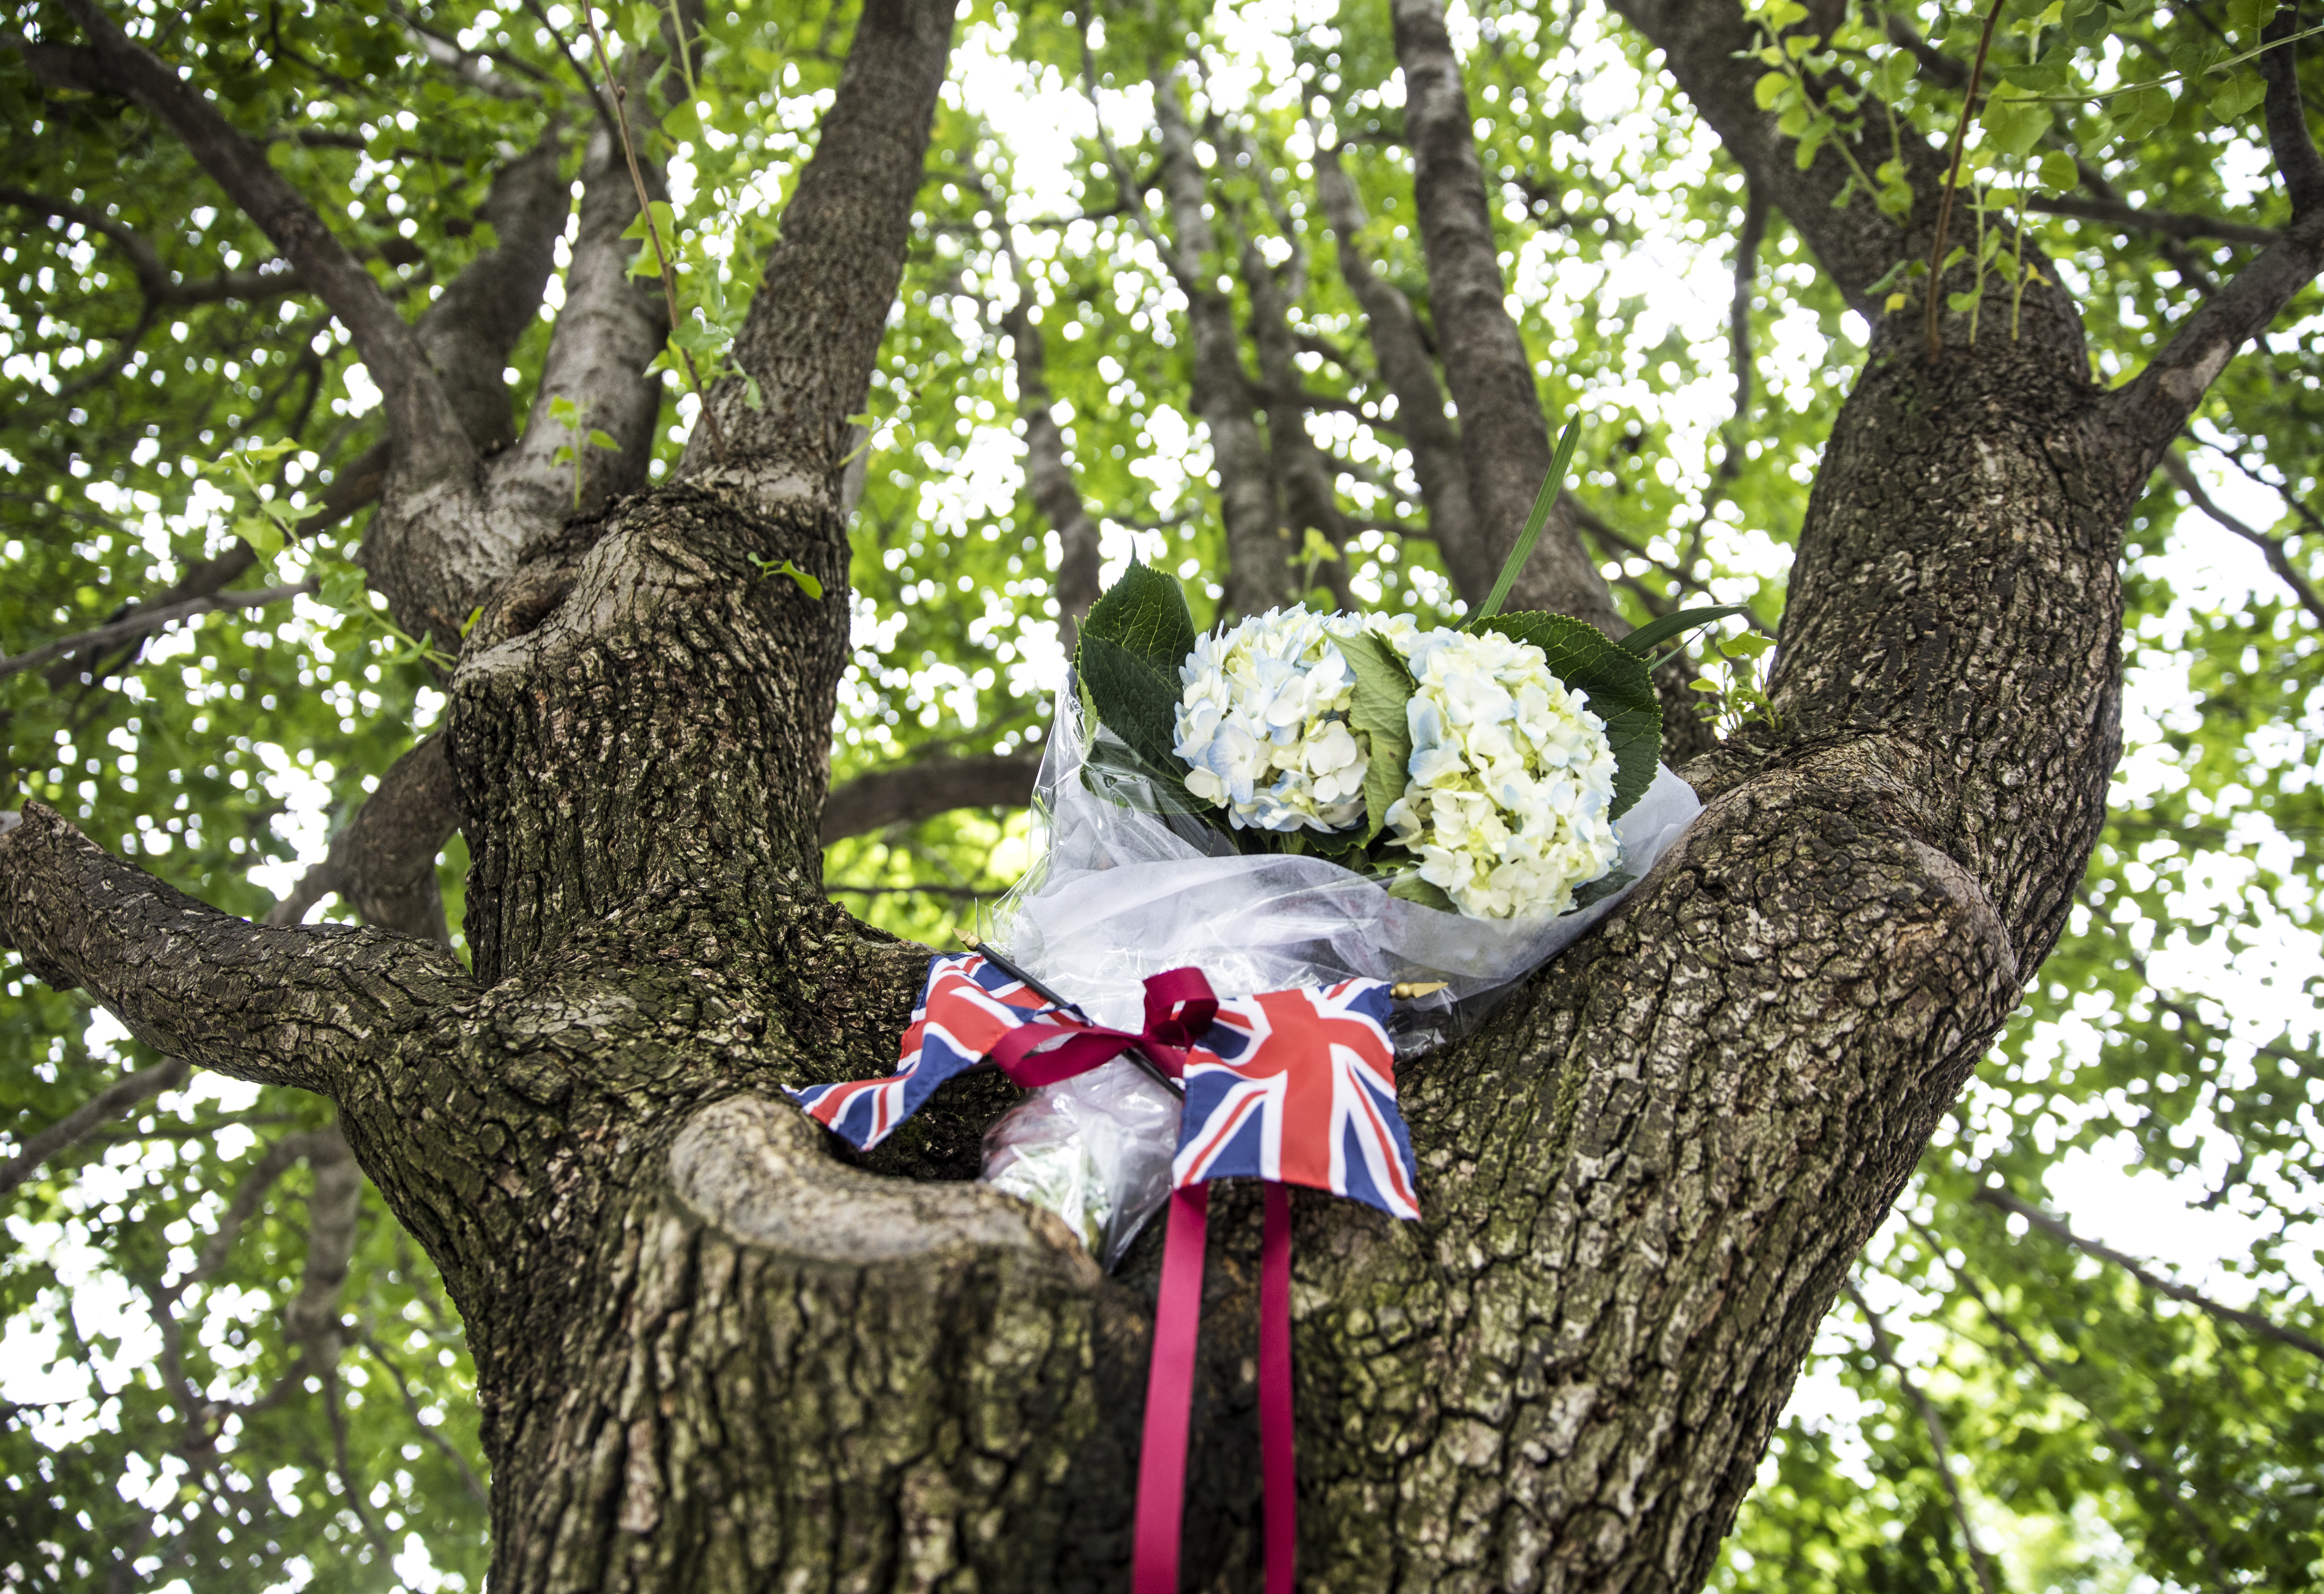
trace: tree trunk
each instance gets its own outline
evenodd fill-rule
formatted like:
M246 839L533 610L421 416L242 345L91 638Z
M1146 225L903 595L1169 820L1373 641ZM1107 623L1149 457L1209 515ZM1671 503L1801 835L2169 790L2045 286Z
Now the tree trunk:
M464 641L445 740L474 860L466 903L473 973L433 943L373 929L252 926L195 903L97 848L37 804L0 824L0 937L51 983L84 986L152 1046L223 1073L330 1095L353 1152L441 1269L468 1326L493 1470L495 1594L889 1588L1118 1589L1124 1586L1158 1236L1109 1279L1054 1219L967 1178L1007 1088L990 1076L954 1085L871 1157L841 1159L780 1088L887 1071L928 956L857 923L821 896L817 837L848 620L842 447L900 272L950 32L950 0L872 0L742 342L767 408L722 388L730 456L699 446L677 484L530 533ZM1609 920L1549 965L1482 1031L1410 1063L1401 1081L1426 1216L1411 1225L1303 1192L1296 1201L1295 1313L1303 1584L1315 1589L1692 1590L1708 1572L1819 1322L1941 1115L2058 935L2097 832L2119 736L2119 527L2153 461L2261 300L2231 284L2129 390L2093 388L2064 295L2028 294L2025 337L1924 355L1911 315L1884 322L1828 448L1800 539L1773 694L1784 724L1688 766L1705 811ZM1235 1185L1215 1200L1187 1516L1186 1586L1255 1589L1259 1575L1253 1352L1259 1202ZM1849 284L1863 216L1833 218L1815 165L1773 190ZM1637 3L1679 78L1733 69L1708 12ZM2252 269L2264 285L2324 264L2320 205ZM423 418L440 397L413 368L396 411ZM823 585L820 599L769 568L785 558Z

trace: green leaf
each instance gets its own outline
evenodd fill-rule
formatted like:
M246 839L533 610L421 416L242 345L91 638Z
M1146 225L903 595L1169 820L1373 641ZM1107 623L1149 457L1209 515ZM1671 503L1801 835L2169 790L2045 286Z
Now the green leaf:
M2115 121L2119 136L2128 140L2140 140L2171 121L2174 102L2169 89L2160 85L2150 85L2122 96L2113 102Z
M281 527L271 518L261 513L241 516L235 522L235 533L254 550L262 561L267 561L281 552L287 543Z
M1385 639L1367 632L1333 640L1354 673L1356 686L1349 720L1351 729L1367 741L1370 758L1364 787L1366 828L1361 840L1367 844L1385 829L1387 809L1402 797L1406 784L1411 749L1407 703L1417 687L1395 650Z
M1462 629L1473 632L1481 629L1500 610L1545 525L1566 476L1578 440L1581 421L1578 417L1570 421L1558 441L1550 470L1545 476L1526 523L1501 569L1485 604L1469 620Z
M618 441L606 431L597 428L593 428L589 431L587 439L590 445L601 449L617 451L621 448Z
M2047 106L2031 98L2024 91L2005 87L1989 97L1979 118L1979 124L1995 147L2009 154L2023 159L2051 127L2052 115Z
M1542 649L1551 672L1569 686L1585 693L1589 708L1603 721L1617 762L1613 814L1617 818L1635 804L1655 779L1659 760L1662 714L1646 660L1625 649L1595 628L1571 617L1537 613L1523 613L1493 619L1485 628Z
M1085 625L1075 657L1081 683L1101 723L1143 759L1161 769L1176 767L1175 723L1179 694L1176 661L1166 670L1149 657L1103 634L1094 634Z
M659 277L661 268L649 228L649 211L641 210L636 214L621 235L623 239L640 242L641 247L628 272L631 276ZM651 226L658 231L662 250L667 253L675 249L676 218L673 207L668 201L653 200L650 207Z
M323 604L343 614L366 618L371 613L364 571L350 564L334 562L324 569L320 577L318 597Z
M2255 36L2272 20L2278 8L2278 0L2228 0L2227 13L2230 26L2238 33Z
M2239 121L2262 104L2266 95L2266 82L2255 71L2233 76L2210 97L2209 107L2220 120L2230 123Z
M1792 89L1794 80L1789 73L1779 70L1764 73L1755 84L1755 99L1759 110L1769 111L1775 109Z
M1397 875L1386 888L1388 896L1444 912L1457 913L1457 906L1443 889L1422 878L1416 871Z
M2073 157L2062 151L2052 150L2043 153L2036 169L2039 180L2046 188L2060 194L2070 191L2080 182L2079 170Z
M1083 646L1095 637L1117 647L1168 677L1173 702L1177 696L1177 671L1194 647L1195 632L1184 594L1176 579L1133 559L1122 576L1093 606L1082 627Z
M808 598L818 601L824 597L825 589L819 578L797 567L788 557L770 559L753 554L746 554L746 557L761 575L780 576L791 579Z
M1647 657L1657 645L1670 638L1724 618L1750 613L1748 606L1744 604L1724 604L1683 610L1656 620L1625 635L1617 645L1623 650L1643 658Z

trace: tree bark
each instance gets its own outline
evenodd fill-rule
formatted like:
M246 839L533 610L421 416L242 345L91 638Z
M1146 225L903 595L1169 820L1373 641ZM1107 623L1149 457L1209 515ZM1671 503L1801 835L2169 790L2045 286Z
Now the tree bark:
M1188 301L1193 404L1209 436L1227 545L1228 567L1223 574L1222 619L1256 614L1296 600L1292 541L1280 514L1264 440L1256 419L1257 401L1242 363L1241 344L1230 301L1215 286L1222 263L1210 216L1211 199L1179 95L1176 73L1158 75L1152 85L1161 148L1160 182L1171 222L1171 269Z
M1365 217L1359 195L1342 165L1339 149L1319 151L1314 162L1318 198L1336 238L1342 276L1362 308L1380 373L1397 400L1397 425L1412 454L1429 527L1462 597L1474 604L1487 597L1497 567L1490 567L1490 552L1479 542L1477 514L1467 481L1459 433L1446 413L1443 393L1410 299L1381 274L1362 250L1360 237Z
M1414 158L1414 191L1428 270L1432 315L1449 387L1458 412L1465 472L1482 535L1467 547L1439 545L1461 590L1488 590L1524 526L1553 463L1550 438L1522 335L1505 306L1506 286L1461 69L1445 27L1442 0L1392 0L1395 48L1406 78L1406 134ZM1555 508L1506 606L1572 615L1618 637L1628 630L1568 514Z
M779 1088L888 1071L927 959L823 900L816 842L849 618L839 457L901 269L951 27L951 0L872 0L745 330L768 411L735 413L725 462L690 453L687 480L530 531L462 647L446 739L471 846L469 972L436 944L374 928L254 926L203 907L107 856L37 804L0 825L0 939L51 983L85 986L143 1039L198 1065L331 1096L351 1151L440 1268L471 1335L490 1459L498 1594L885 1587L1118 1589L1124 1582L1156 1258L1153 1235L1108 1279L1056 1221L966 1177L1006 1090L991 1077L953 1087L870 1158L840 1160ZM2306 199L2284 237L2181 332L2148 384L2109 396L2090 384L2070 300L2029 293L2025 336L1926 356L1883 327L1830 442L1802 531L1773 690L1786 732L1729 743L1687 769L1706 809L1634 894L1478 1033L1410 1063L1401 1081L1427 1216L1412 1225L1304 1192L1295 1205L1302 1570L1314 1589L1692 1590L1707 1574L1817 1326L1941 1117L2066 922L2119 744L2120 525L2153 464L2141 451L2170 406L2191 401L2314 249ZM1252 1356L1260 1203L1237 1185L1215 1199L1187 1520L1187 1587L1259 1586ZM1752 122L1729 139L1852 293L1873 250L1773 133L1729 51L1739 9L1630 4L1691 96ZM779 557L819 578L823 599L758 570Z

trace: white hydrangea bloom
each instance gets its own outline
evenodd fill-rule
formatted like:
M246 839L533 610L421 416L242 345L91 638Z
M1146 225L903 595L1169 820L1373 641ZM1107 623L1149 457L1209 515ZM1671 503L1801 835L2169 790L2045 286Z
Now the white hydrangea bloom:
M1575 888L1605 876L1620 855L1611 820L1616 762L1601 719L1588 711L1586 693L1568 688L1549 672L1541 650L1492 632L1421 631L1407 620L1374 624L1405 659L1419 687L1406 705L1412 749L1404 796L1386 814L1396 843L1421 858L1420 876L1444 890L1465 916L1500 920L1570 911Z
M1176 711L1175 751L1189 767L1185 784L1194 797L1228 809L1233 826L1282 832L1341 830L1361 821L1368 752L1347 725L1355 679L1331 638L1357 622L1294 606L1246 619L1222 633L1201 638L1180 670L1184 692Z

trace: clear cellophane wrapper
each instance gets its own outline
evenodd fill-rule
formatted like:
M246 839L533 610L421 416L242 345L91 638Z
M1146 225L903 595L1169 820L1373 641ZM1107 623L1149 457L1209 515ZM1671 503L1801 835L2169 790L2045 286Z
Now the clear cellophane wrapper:
M1384 884L1318 857L1244 852L1196 815L1165 812L1148 784L1109 766L1086 766L1087 725L1074 693L1062 693L1033 800L1035 864L993 909L983 938L1101 1025L1137 1032L1143 1027L1143 980L1173 968L1199 967L1222 999L1360 977L1443 987L1428 996L1397 1002L1392 1033L1400 1055L1412 1055L1478 1023L1517 982L1600 920L1675 840L1701 806L1692 789L1667 769L1616 824L1628 884L1571 913L1526 920L1478 920L1390 896ZM1039 1089L994 1124L984 1139L986 1180L1058 1212L1110 1268L1166 1196L1179 1113L1176 1098L1132 1063L1118 1059L1074 1080Z

